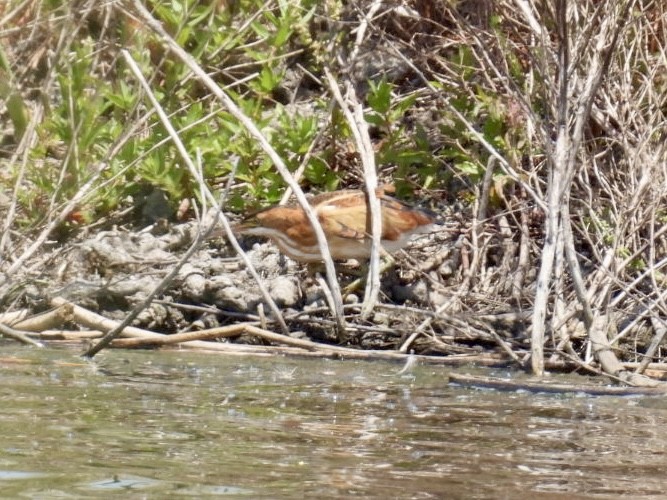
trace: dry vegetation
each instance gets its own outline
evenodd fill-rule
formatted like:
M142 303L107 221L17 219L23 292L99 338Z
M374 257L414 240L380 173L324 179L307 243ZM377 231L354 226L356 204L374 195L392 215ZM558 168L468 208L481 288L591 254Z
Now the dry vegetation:
M581 1L482 0L397 2L281 1L69 2L13 1L0 6L0 207L0 299L5 310L17 312L6 335L51 327L30 325L20 314L67 304L64 320L115 335L128 323L165 332L200 329L203 316L216 316L223 331L197 338L255 337L316 351L319 344L289 337L299 331L316 340L346 341L357 346L491 362L508 359L541 375L545 367L601 371L631 384L649 383L640 373L662 378L663 340L667 324L667 8L658 0ZM248 275L261 297L246 308L208 300L223 310L194 308L205 294L187 296L180 266L188 259L209 275L216 272L202 263L199 240L183 260L163 258L150 269L149 292L110 301L108 290L72 288L72 262L91 284L111 281L100 269L113 267L114 283L137 279L138 254L113 263L97 250L94 266L78 250L104 238L96 233L118 227L131 237L148 225L156 235L154 244L180 255L187 245L159 237L160 219L185 224L220 201L228 214L280 201L286 186L303 202L303 191L316 191L393 181L400 195L431 206L447 220L443 229L411 252L420 262L403 258L393 288L369 289L360 304L343 304L331 262L327 282L320 280L291 305L278 307L270 269ZM103 313L123 306L133 313L115 315L126 322L103 325L69 303L75 301ZM154 299L166 297L190 309L165 305L162 321L156 319ZM262 261L255 249L241 256L251 269ZM349 349L327 347L326 355L349 355ZM284 262L277 274L300 272ZM289 334L273 338L269 329Z

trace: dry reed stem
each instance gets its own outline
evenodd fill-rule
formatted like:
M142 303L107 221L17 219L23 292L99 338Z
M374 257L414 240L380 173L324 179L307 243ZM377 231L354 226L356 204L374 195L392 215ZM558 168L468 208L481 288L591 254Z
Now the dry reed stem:
M376 192L378 183L374 157L375 153L371 143L367 124L363 117L363 109L354 92L351 82L346 82L346 95L344 99L332 73L325 67L325 74L330 90L343 113L353 134L363 167L368 209L371 215L371 234L372 240L368 274L360 319L364 320L370 315L378 300L380 285L380 259L382 223L381 205Z
M139 16L162 40L170 49L193 73L246 129L257 141L260 146L272 160L276 168L285 181L290 187L313 227L324 262L327 273L327 280L334 299L334 309L333 313L336 320L338 333L341 340L345 340L345 321L342 311L342 298L335 268L328 246L326 237L314 211L300 187L291 174L282 159L254 123L241 110L234 102L199 65L194 58L178 45L143 5L140 1L135 0L131 3Z
M661 358L660 344L661 326L667 317L667 248L665 207L667 203L667 143L664 139L664 111L667 105L667 90L664 77L667 71L667 13L661 3L650 0L599 2L567 2L568 39L571 49L566 100L572 119L566 126L573 133L581 129L582 143L566 159L575 161L562 182L563 205L556 227L563 230L554 247L553 273L549 275L551 286L545 288L546 302L544 345L555 344L543 367L558 366L558 360L590 361L592 340L598 345L597 336L613 338L608 342L617 354L626 351L625 359L646 361L655 356ZM456 270L439 287L449 292L440 311L464 310L473 317L487 312L512 311L530 314L535 296L535 271L543 254L545 221L541 218L548 196L548 168L553 168L559 96L558 76L565 76L557 59L556 21L540 1L504 0L487 4L503 23L494 25L473 22L456 12L457 5L437 1L439 21L425 20L436 43L427 47L417 31L401 42L382 30L386 12L373 0L361 3L358 30L350 38L355 49L354 36L388 44L423 83L420 102L433 101L443 120L460 120L471 139L467 146L483 166L489 156L498 158L496 177L507 176L500 190L501 207L491 205L484 231L471 233L466 213L459 223L460 233L470 235L466 253L456 247ZM480 95L502 107L517 102L520 120L507 120L508 130L525 132L525 145L497 145L482 134L483 116L467 114L446 100L452 95L485 109ZM34 271L46 261L23 256L27 248L35 256L44 246L31 246L15 229L16 222L12 216L7 220L2 255L8 266L16 255ZM450 322L434 316L416 316L427 320L417 334L428 332L443 349L452 338ZM56 68L69 47L69 34L56 31L49 49L53 54L51 68ZM610 42L622 9L630 4L636 13L625 27L614 52ZM38 44L40 28L57 27L50 18L29 22L24 40ZM458 174L454 165L445 165L474 192L482 192L474 225L480 226L485 185L477 189L468 177ZM470 50L474 67L464 75L453 51L460 47ZM581 327L585 318L608 318L594 327L610 330L588 333ZM576 115L586 101L590 103L588 120L577 122ZM87 1L78 12L76 22L83 20L95 2ZM30 152L23 145L13 153L15 165ZM127 135L135 132L148 113L127 125ZM51 218L67 213L67 203L53 207ZM590 78L597 71L605 75L591 99L595 84ZM104 186L99 177L82 199ZM245 19L240 29L247 30L259 12ZM460 274L459 261L467 256L467 274ZM52 70L44 87L47 94L55 76ZM14 189L23 189L25 180L17 179ZM104 15L104 30L108 30L109 8ZM403 347L411 350L415 338L410 338ZM442 83L444 90L429 84L434 81ZM63 21L66 26L73 26L73 19ZM516 61L524 75L516 74ZM466 320L473 332L475 321ZM452 23L434 26L443 19ZM332 57L337 47L330 45Z
M122 54L126 62L142 86L179 153L193 178L196 179L205 200L216 207L218 220L221 221L229 240L242 258L251 274L257 283L259 289L285 334L289 330L280 311L264 285L262 280L247 256L242 250L232 232L229 222L222 211L219 203L211 192L202 176L201 170L196 167L176 131L169 120L166 114L155 97L137 65L126 50L122 50ZM192 254L204 240L202 232L200 233L197 240L175 268L168 274L172 278L176 275L178 270L186 261L188 256ZM157 288L165 287L170 282L165 279ZM203 233L211 232L211 227ZM151 302L146 302L146 307ZM150 296L155 297L154 292Z

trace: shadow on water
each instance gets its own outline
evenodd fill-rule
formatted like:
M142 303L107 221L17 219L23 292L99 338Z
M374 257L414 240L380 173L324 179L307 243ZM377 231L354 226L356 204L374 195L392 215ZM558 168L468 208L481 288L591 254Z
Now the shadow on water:
M42 498L220 496L255 498L335 498L352 496L386 498L619 498L662 498L665 481L667 404L657 397L595 397L508 393L447 386L445 367L417 366L409 373L399 374L401 366L385 363L226 356L182 351L105 351L93 366L67 351L26 349L5 344L0 361L0 489L5 497ZM464 373L489 373L467 368ZM510 375L497 370L491 375Z

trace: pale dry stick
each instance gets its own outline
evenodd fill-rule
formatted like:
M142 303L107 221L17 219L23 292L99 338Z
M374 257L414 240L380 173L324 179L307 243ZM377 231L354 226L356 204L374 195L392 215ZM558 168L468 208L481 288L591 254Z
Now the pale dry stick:
M647 366L645 370L652 372L656 372L657 378L664 380L667 376L667 363L659 362L650 362ZM629 370L634 369L636 370L640 363L638 362L622 362L624 368Z
M341 347L318 344L308 340L294 338L272 332L263 328L258 327L256 323L241 323L198 331L165 335L161 337L120 339L114 340L112 346L128 348L177 344L194 341L209 341L224 338L237 337L242 334L248 334L271 342L312 351L326 351L344 354L349 353L350 349Z
M368 359L406 361L408 355L387 351L360 351L356 349L312 343L304 344L300 348L284 347L252 346L238 344L220 343L196 340L190 340L179 344L184 347L213 351L219 351L230 354L264 355L279 354L291 354L303 356L328 357L336 357L348 359ZM71 308L72 322L76 323L91 329L107 332L118 327L118 322L109 319L59 297L55 297L50 301L53 307L67 306ZM458 365L472 363L483 365L497 365L503 361L493 356L451 356L447 358L436 356L423 356L419 355L418 360L424 362L443 365ZM150 339L167 339L172 336L157 333L131 326L126 326L122 331L122 337ZM262 331L263 336L269 333L277 336L272 341L284 341L286 337L270 332Z
M503 339L501 337L493 328L487 327L486 329L490 336L492 336L495 341L499 346L509 357L511 359L521 367L524 367L524 362L513 350L510 344Z
M644 372L651 362L651 360L661 343L664 337L667 333L667 324L659 318L656 314L651 314L651 322L655 332L654 338L646 351L643 355L643 359L635 369L634 373L641 374Z
M544 371L544 355L543 350L547 304L556 251L555 243L561 231L568 231L563 227L571 223L563 217L569 214L568 209L560 210L569 203L570 188L575 174L575 163L585 127L588 122L593 101L604 77L607 73L613 55L633 1L627 1L616 16L611 16L603 22L587 77L583 84L572 114L575 118L570 133L569 124L571 114L568 102L568 91L577 87L574 73L568 76L570 67L569 52L569 35L567 21L567 1L559 0L556 5L557 23L560 41L559 48L558 111L558 128L554 158L548 186L548 208L545 225L545 240L537 283L531 338L532 369L535 374L542 375ZM572 238L564 242L568 267L578 299L586 311L586 326L591 336L593 329L602 325L603 321L596 321L592 314ZM596 332L597 338L601 332Z
M93 183L98 179L100 174L106 167L106 163L102 163L98 168L94 169L90 179L79 190L55 218L48 223L31 245L9 267L5 273L9 277L22 267L25 263L44 243L55 228L62 224L76 206L82 201L84 197L92 188ZM41 86L43 94L48 94L56 77L56 73L59 66L56 62L62 53L64 53L76 37L81 28L82 23L74 23L72 30L62 30L56 47L51 58L52 62L50 70L47 77ZM85 15L89 13L95 2L90 2L87 9ZM75 13L70 11L69 16L74 19ZM39 112L43 112L40 105Z
M22 318L18 321L9 323L11 326L17 329L32 332L40 332L45 330L54 329L63 325L71 314L70 306L64 306L52 309L48 311L27 317Z
M77 324L93 330L108 332L114 329L118 326L119 322L104 317L85 308L75 304L61 297L55 297L50 300L50 305L55 308L67 307L71 315L70 321ZM130 326L126 326L121 333L123 337L162 337L163 335L141 328Z
M23 15L25 7L33 2L33 0L24 0L20 4L16 5L13 9L6 13L2 19L0 19L0 28L2 28L5 24L9 22L15 17L19 15Z
M73 322L91 329L105 332L109 332L117 328L119 324L117 321L111 320L68 301L60 297L56 297L50 300L53 307L58 307L67 306L71 308L72 318ZM185 347L200 349L212 350L236 353L241 350L246 354L255 352L247 349L242 349L248 346L234 346L229 344L215 343L203 341L192 341L181 344ZM131 326L126 326L121 332L122 337L141 338L162 338L166 336L164 335L140 328ZM256 352L257 355L262 355L267 353ZM299 352L304 352L300 348Z
M589 339L594 355L599 362L605 374L619 378L624 382L633 386L646 387L654 387L662 384L661 383L640 374L629 372L618 360L606 335L609 319L607 315L597 315L594 319L594 323L589 330Z
M28 332L22 331L8 326L0 322L0 336L4 336L18 341L24 344L31 345L35 347L44 347L43 344L32 339L28 336Z
M298 202L306 214L314 230L326 270L328 283L334 298L334 315L336 319L338 333L341 340L345 340L345 321L342 311L342 298L335 268L324 232L315 212L308 202L307 198L281 158L252 120L244 114L237 104L232 100L183 48L178 45L144 6L140 0L133 0L132 5L146 25L161 37L163 41L176 56L186 65L244 127L255 139L272 161L280 174L293 191ZM225 229L229 235L232 230L226 225Z
M496 218L500 243L502 250L502 258L498 265L498 270L503 276L494 287L498 293L506 294L514 290L514 274L513 269L517 260L516 255L516 250L518 246L514 239L515 232L510 225L507 214L498 214Z
M625 337L639 322L644 320L667 299L667 288L658 295L656 299L651 301L650 303L643 307L642 311L636 314L634 318L610 341L611 345L616 344L621 339Z
M473 231L478 232L481 228L481 223L486 221L490 190L493 178L493 172L497 159L492 156L488 158L482 185L482 191L480 196L476 219L473 223Z
M351 113L342 98L336 82L329 70L325 68L325 74L334 95L345 115L353 133L361 158L367 195L367 205L371 215L371 248L368 274L360 317L365 320L371 313L378 301L380 286L380 263L382 223L381 205L375 193L378 184L375 160L375 154L368 131L368 125L363 115L363 109L356 96L351 81L346 80L346 91L347 101L351 103L352 111ZM354 47L350 53L347 61L354 61L363 43L369 24L382 5L381 0L375 0L364 15L357 29Z
M197 237L190 247L172 268L151 291L145 299L135 306L115 328L106 333L104 337L90 348L82 355L87 358L92 358L100 351L110 344L112 340L121 334L125 328L131 324L139 315L143 311L148 308L155 298L165 290L172 282L179 272L182 267L199 248L203 244L205 240L204 236L207 230L198 232ZM276 319L279 321L283 317L279 315Z
M462 287L466 290L470 288L482 262L482 247L485 245L480 245L480 238L483 232L483 226L486 222L489 196L493 175L493 170L497 160L492 155L487 162L485 173L482 184L482 191L478 198L477 205L477 210L474 211L474 218L472 222L471 235L472 256L469 267L467 271L467 279Z
M538 36L543 47L548 47L549 35L546 29L538 21L535 16L536 12L534 4L525 0L514 0L514 2L522 13L524 19L533 32Z
M561 338L567 337L568 333L564 321L560 330L553 327L566 312L568 305L566 285L567 287L565 247L565 227L569 221L567 211L569 204L569 195L561 199L560 223L559 234L557 235L553 271L551 279L552 281L550 293L552 298L552 312L549 319L549 325L552 336L557 335Z
M530 257L529 244L531 240L528 227L528 216L525 209L520 212L520 230L521 232L518 257L512 282L512 296L516 304L521 304L522 292L525 277L529 268L530 262Z
M537 206L546 211L546 204L540 195L527 184L524 182L523 178L488 140L483 135L477 128L476 124L467 119L449 100L445 99L444 102L448 110L465 126L467 130L483 147L488 153L498 161L502 171L512 179L526 191L531 197ZM405 56L400 50L390 43L395 55L401 59L418 77L424 85L433 95L440 96L441 92L433 86L433 85L412 61ZM433 79L439 79L436 74Z
M563 219L562 222L563 238L565 246L565 257L572 282L577 299L582 308L584 317L584 322L587 330L592 326L594 317L590 301L590 294L586 288L579 264L579 260L575 249L574 236L572 233L572 220L570 216L570 207L569 203L565 203L562 208Z
M598 385L578 385L516 381L506 379L454 374L449 374L449 382L459 384L465 387L481 387L490 388L507 391L516 391L520 390L544 393L579 393L591 395L611 395L622 396L642 394L647 395L665 395L665 387L657 387L653 388L649 387L631 388L602 386Z
M561 207L560 203L563 181L566 176L570 146L570 138L568 133L569 117L568 101L567 97L568 85L569 53L566 7L565 0L558 0L556 8L558 34L560 39L558 58L558 64L560 68L558 75L558 117L556 146L553 159L550 163L550 168L547 192L547 201L545 227L545 240L542 250L542 257L537 279L532 322L531 339L531 366L534 374L540 376L544 375L544 340L546 328L546 317L552 277L559 234ZM548 50L548 44L541 49Z
M259 320L260 326L261 328L265 330L267 329L267 322L263 304L261 302L257 307L257 311L260 321Z
M41 340L48 340L55 341L59 340L70 341L77 341L101 338L104 336L104 332L97 330L74 331L64 330L43 330L45 331L33 332L28 333L32 337L38 338Z
M72 321L76 323L92 329L107 332L117 328L118 322L111 320L70 302L60 297L56 297L51 300L52 307L70 306L72 313ZM274 354L278 352L288 352L276 350L272 353L266 349L263 351L252 346L237 345L202 341L192 341L181 344L182 346L190 348L212 351L220 351L230 354L240 354L244 355L251 354L261 356ZM124 337L139 338L161 338L166 336L160 334L136 327L128 326L123 329L121 333ZM302 348L297 351L293 350L289 353L299 354L304 353Z
M330 89L344 114L355 139L364 170L365 190L367 206L371 216L371 237L372 237L368 279L366 285L363 304L360 316L363 320L369 316L377 303L380 287L380 258L382 226L381 206L376 191L378 184L373 147L371 143L367 124L363 116L363 109L357 98L350 82L346 82L346 98L344 99L333 75L329 69L325 67L325 75Z
M374 0L370 6L367 13L364 14L356 29L356 34L355 43L350 53L349 58L350 61L354 61L362 45L369 25L375 15L382 5L382 0Z
M28 309L22 309L13 311L10 312L0 313L0 322L11 326L15 326L15 323L19 322L28 317L30 313Z
M324 295L326 301L327 307L330 311L334 306L334 301L332 293L327 284L326 280L322 277L319 272L315 274L316 280L320 286ZM344 312L344 306L343 308L343 314Z
M212 206L216 207L218 219L223 223L229 241L244 261L249 271L255 280L262 295L271 309L284 333L288 333L288 329L280 311L264 285L261 278L252 264L249 258L242 250L232 231L229 223L222 211L219 203L211 192L202 176L202 171L195 166L167 115L155 97L138 67L128 52L124 48L121 52L126 62L144 90L147 96L157 113L162 124L166 129L182 159L193 178L197 181L202 193ZM191 248L187 254L193 253L196 245ZM184 263L183 257L178 263ZM204 239L199 237L198 241Z
M451 298L436 309L434 316L427 317L421 322L415 330L402 344L399 348L399 352L407 353L413 343L419 336L423 334L436 318L451 307L451 306L458 298L467 293L470 288L474 274L473 267L477 268L479 263L479 249L477 244L479 233L481 227L480 220L486 219L488 202L485 198L489 195L492 178L493 168L498 158L491 156L488 161L484 179L481 198L476 210L472 228L473 250L473 261L461 284L457 289L457 291Z

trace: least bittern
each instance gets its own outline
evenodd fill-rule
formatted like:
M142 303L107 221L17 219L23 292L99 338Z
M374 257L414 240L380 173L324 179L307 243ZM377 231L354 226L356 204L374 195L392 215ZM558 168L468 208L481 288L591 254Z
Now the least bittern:
M342 190L318 195L309 200L316 213L326 237L331 255L334 260L356 259L361 260L369 258L371 245L371 224L366 195L362 190ZM262 236L270 238L284 254L296 261L308 263L323 261L314 231L303 209L298 205L272 207L256 213L246 218L233 229L238 233ZM381 238L382 247L387 253L392 253L406 246L412 235L429 231L429 227L434 221L434 216L426 211L411 207L385 194L385 189L381 188L376 192L381 204L382 229Z

